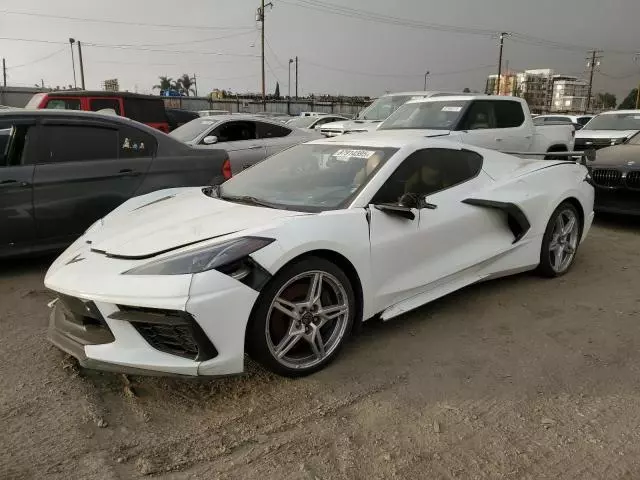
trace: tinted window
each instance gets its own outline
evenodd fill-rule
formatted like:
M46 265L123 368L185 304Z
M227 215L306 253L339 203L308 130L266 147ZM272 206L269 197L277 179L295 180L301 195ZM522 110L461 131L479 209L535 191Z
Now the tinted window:
M33 127L26 125L15 125L10 122L0 122L0 167L7 166L15 166L25 164L24 155L29 137Z
M482 101L474 101L469 108L467 112L460 128L462 130L492 129L497 128L497 124L495 116L494 103L498 102Z
M290 134L291 130L283 126L258 122L258 138L273 138L284 137Z
M142 123L166 123L167 121L163 99L132 98L124 98L124 115L127 117Z
M116 114L121 115L120 102L116 99L105 99L98 98L94 99L89 99L89 107L91 111L99 111L105 109L109 109L115 111Z
M155 154L157 145L156 139L151 135L136 128L128 126L122 126L119 130L119 158L133 158L153 156Z
M511 101L497 101L493 103L496 119L497 128L512 128L520 126L523 124L525 119L523 110L521 105L519 102Z
M81 103L79 99L68 98L70 99L49 99L45 107L47 109L52 109L75 110L81 110Z
M47 163L72 162L97 160L118 158L118 130L89 126L53 125L44 127L47 150L47 155L42 160Z
M479 154L466 150L434 149L425 149L416 152L409 156L404 161L389 178L373 198L372 203L396 203L404 193L413 193L427 195L446 189L475 177L481 169L483 160Z
M550 116L552 117L544 117L545 122L548 123L572 123L571 119L568 117L554 116Z
M584 126L585 125L590 121L592 117L578 117L577 119L577 123Z
M248 140L253 140L257 138L256 129L256 123L249 121L234 121L230 122L227 122L214 129L211 135L218 137L218 143Z

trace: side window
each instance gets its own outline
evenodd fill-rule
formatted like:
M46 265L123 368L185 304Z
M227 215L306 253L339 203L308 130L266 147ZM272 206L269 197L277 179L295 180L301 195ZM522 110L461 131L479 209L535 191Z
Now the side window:
M494 102L486 101L474 101L471 105L466 113L460 129L465 130L492 129L497 128L494 109Z
M275 138L284 137L290 134L291 130L283 126L279 125L258 122L258 138L266 139L271 138Z
M93 98L89 100L89 106L90 110L96 112L105 109L109 109L115 111L116 114L121 115L120 102L116 99L111 99Z
M396 203L403 194L410 193L429 195L454 186L476 177L482 168L483 159L479 154L466 150L436 149L425 149L415 152L406 158L403 162L389 178L373 198L372 203Z
M155 99L147 98L131 98L125 97L123 101L124 103L124 116L142 123L163 123L167 122L164 101L160 98Z
M257 138L256 129L256 123L249 121L231 121L223 124L216 128L211 134L218 137L218 143L248 140L253 140Z
M136 128L128 126L121 126L119 129L119 158L132 158L149 157L154 155L156 151L157 145L156 139L151 135Z
M80 99L67 98L69 99L50 99L47 103L45 107L47 109L52 109L75 110L81 110L81 104Z
M0 122L0 167L9 166L18 166L26 163L24 157L29 136L34 126L28 125L13 124L10 122Z
M522 106L519 102L504 100L506 101L497 101L493 102L497 126L497 128L513 128L521 126L525 120L524 114Z
M89 126L65 125L48 125L43 127L45 134L47 155L40 163L77 162L118 158L118 131L114 129Z

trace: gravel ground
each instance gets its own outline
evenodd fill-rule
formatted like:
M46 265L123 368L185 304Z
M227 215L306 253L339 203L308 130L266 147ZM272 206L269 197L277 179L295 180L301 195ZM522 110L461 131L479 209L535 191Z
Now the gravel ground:
M330 368L302 380L281 379L252 366L247 375L220 380L189 380L126 376L82 370L45 340L49 295L41 284L49 259L3 263L0 274L0 479L127 479L148 476L172 480L197 478L360 479L396 478L579 479L640 478L640 286L640 223L622 219L600 220L579 252L573 271L561 279L545 280L528 274L473 286L388 323L367 325Z

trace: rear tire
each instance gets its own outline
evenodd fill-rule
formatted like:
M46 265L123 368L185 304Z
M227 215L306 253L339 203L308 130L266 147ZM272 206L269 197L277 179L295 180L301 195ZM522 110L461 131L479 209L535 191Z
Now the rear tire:
M315 257L309 257L285 267L277 273L261 293L247 328L246 341L247 353L266 368L277 374L290 377L298 377L311 374L325 367L335 359L351 331L357 307L353 287L344 272L330 261Z
M550 278L561 276L568 272L573 264L582 232L582 226L579 213L572 203L565 201L554 211L550 218L543 237L540 256L540 262L537 270L539 274Z

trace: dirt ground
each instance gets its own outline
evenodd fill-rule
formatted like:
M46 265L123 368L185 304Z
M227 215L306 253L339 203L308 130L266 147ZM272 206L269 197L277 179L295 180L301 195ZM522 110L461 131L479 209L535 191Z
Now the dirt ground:
M474 286L388 323L367 325L330 368L300 381L276 377L253 365L246 376L217 380L135 377L78 370L73 361L45 341L49 295L41 285L49 259L3 263L0 270L0 479L125 479L149 476L166 479L423 479L579 479L640 478L640 223L622 219L600 220L582 247L572 271L562 279L544 280L528 274Z

